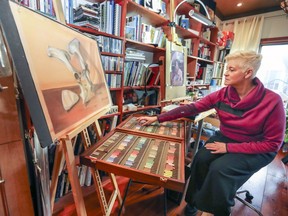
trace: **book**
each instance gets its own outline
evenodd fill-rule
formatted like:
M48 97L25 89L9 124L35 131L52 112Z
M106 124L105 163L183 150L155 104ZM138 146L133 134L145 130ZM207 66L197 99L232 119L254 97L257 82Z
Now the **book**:
M190 25L189 20L189 18L182 18L180 22L180 26L183 28L188 29Z
M161 3L161 10L160 15L164 17L168 16L167 15L166 4L166 2L162 0Z
M100 4L100 29L102 32L106 32L106 27L108 22L107 21L107 2L105 1L101 3Z
M130 26L135 27L136 32L135 36L135 40L138 41L140 41L141 37L140 39L141 34L140 36L141 28L141 17L139 14L137 15L126 17L126 26Z
M141 41L144 43L151 43L151 36L152 26L148 24L142 23L141 26L141 30L142 32L141 37Z
M147 81L147 85L155 85L155 82L157 78L158 74L160 74L159 70L159 66L158 64L156 65L151 65L149 68L149 69L151 72L151 73L148 80Z
M117 36L120 36L120 28L121 20L122 6L118 4L115 4L114 17L113 30L113 34Z
M214 66L210 64L206 64L208 65L205 67L204 66L203 73L203 77L202 77L204 85L205 84L210 84L210 83L212 79L214 70Z
M127 39L136 40L136 27L132 26L126 26L125 29L125 36Z

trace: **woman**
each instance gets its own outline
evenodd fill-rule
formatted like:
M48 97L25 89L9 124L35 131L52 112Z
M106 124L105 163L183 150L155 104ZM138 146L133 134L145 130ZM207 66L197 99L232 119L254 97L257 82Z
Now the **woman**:
M191 168L191 175L185 199L187 203L185 211L186 215L196 215L197 209L219 216L223 216L230 215L231 208L234 204L234 197L237 190L257 171L268 164L273 160L281 146L284 137L285 123L285 116L283 103L279 95L265 88L258 78L255 77L256 73L260 66L262 56L254 52L246 51L242 51L226 56L227 66L225 73L225 87L205 97L199 101L190 104L153 117L143 117L139 118L140 123L147 125L152 123L157 120L160 122L173 120L182 117L190 116L214 108L217 110L220 122L220 132L208 140L203 148L198 151L193 161Z
M174 65L172 74L171 75L171 85L175 86L179 86L183 85L183 72L180 67L180 63L181 64L179 60L177 59L174 60Z

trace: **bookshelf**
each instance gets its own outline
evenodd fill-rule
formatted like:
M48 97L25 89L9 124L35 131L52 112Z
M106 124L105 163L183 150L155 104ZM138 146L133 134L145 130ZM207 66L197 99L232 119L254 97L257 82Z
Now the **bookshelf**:
M145 60L141 61L134 61L133 66L138 68L143 66L151 68L148 70L144 70L142 73L147 76L145 81L141 83L128 83L124 81L123 85L124 93L124 98L126 93L133 91L141 97L141 92L147 92L152 94L150 97L149 102L144 104L140 103L134 111L123 109L121 119L125 119L126 117L134 112L145 112L149 110L160 110L161 105L160 101L164 98L164 80L165 72L164 68L165 54L166 51L164 42L168 32L163 28L169 22L165 15L158 14L135 1L127 0L126 2L126 22L122 22L125 27L125 50L137 50L138 53L142 53L145 57ZM150 82L156 79L150 73L157 64L158 66L158 71L156 72L158 77L156 82ZM135 27L137 33L135 37L130 37L127 33L132 28ZM129 76L129 72L133 74L133 67L129 71L129 66L128 69L124 71L124 79ZM133 59L128 58L127 52L126 51L125 65L129 65ZM169 12L169 8L168 1L162 1L165 7L166 13ZM155 101L151 102L151 97ZM136 70L138 74L140 70ZM137 34L142 31L142 34Z
M207 27L201 23L189 17L188 12L193 6L187 3L183 3L177 10L176 19L176 32L178 36L181 40L182 44L187 47L187 86L188 92L192 92L197 89L209 88L211 79L214 78L215 69L216 65L216 53L218 48L217 41L218 27ZM181 27L181 19L182 21L184 16L187 21L188 19L188 27L186 28ZM173 2L175 7L182 1L177 0ZM196 8L194 13L199 13Z

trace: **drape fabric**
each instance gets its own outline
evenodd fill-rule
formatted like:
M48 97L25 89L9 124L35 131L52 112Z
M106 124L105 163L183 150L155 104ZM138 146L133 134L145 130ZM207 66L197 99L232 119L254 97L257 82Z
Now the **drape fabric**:
M254 16L256 17L251 17L243 19L235 20L234 27L234 33L235 35L233 43L231 48L230 53L241 50L248 50L255 51L257 52L259 47L261 36L264 20L264 16Z

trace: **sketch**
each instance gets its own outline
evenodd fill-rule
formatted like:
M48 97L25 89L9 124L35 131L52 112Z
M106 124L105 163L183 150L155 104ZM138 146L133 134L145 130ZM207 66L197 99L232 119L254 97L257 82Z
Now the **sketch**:
M170 75L171 80L170 84L173 86L182 86L184 83L184 52L172 51L171 56L172 56L171 61L171 77Z
M80 51L80 43L78 39L73 39L68 45L69 54L67 51L59 49L52 47L48 47L48 57L54 57L58 59L64 63L67 68L73 75L76 81L80 88L80 97L82 98L83 104L87 104L94 95L96 91L96 87L91 80L90 73L88 66L83 57ZM79 100L79 96L72 91L68 90L62 90L62 102L63 106L66 111L70 110ZM70 54L75 55L78 59L79 63L81 67L81 70L77 70L70 61L71 59Z
M22 74L26 71L17 71L23 90L25 99L28 98L27 102L33 121L36 122L41 121L35 112L42 112L49 129L52 139L60 138L89 120L106 111L112 105L109 91L105 79L105 75L102 66L100 53L96 41L54 20L14 3L10 3L11 9L25 54L29 67L27 74ZM33 94L35 91L37 97L29 98L29 94ZM33 84L26 87L25 83L30 82L31 78Z

